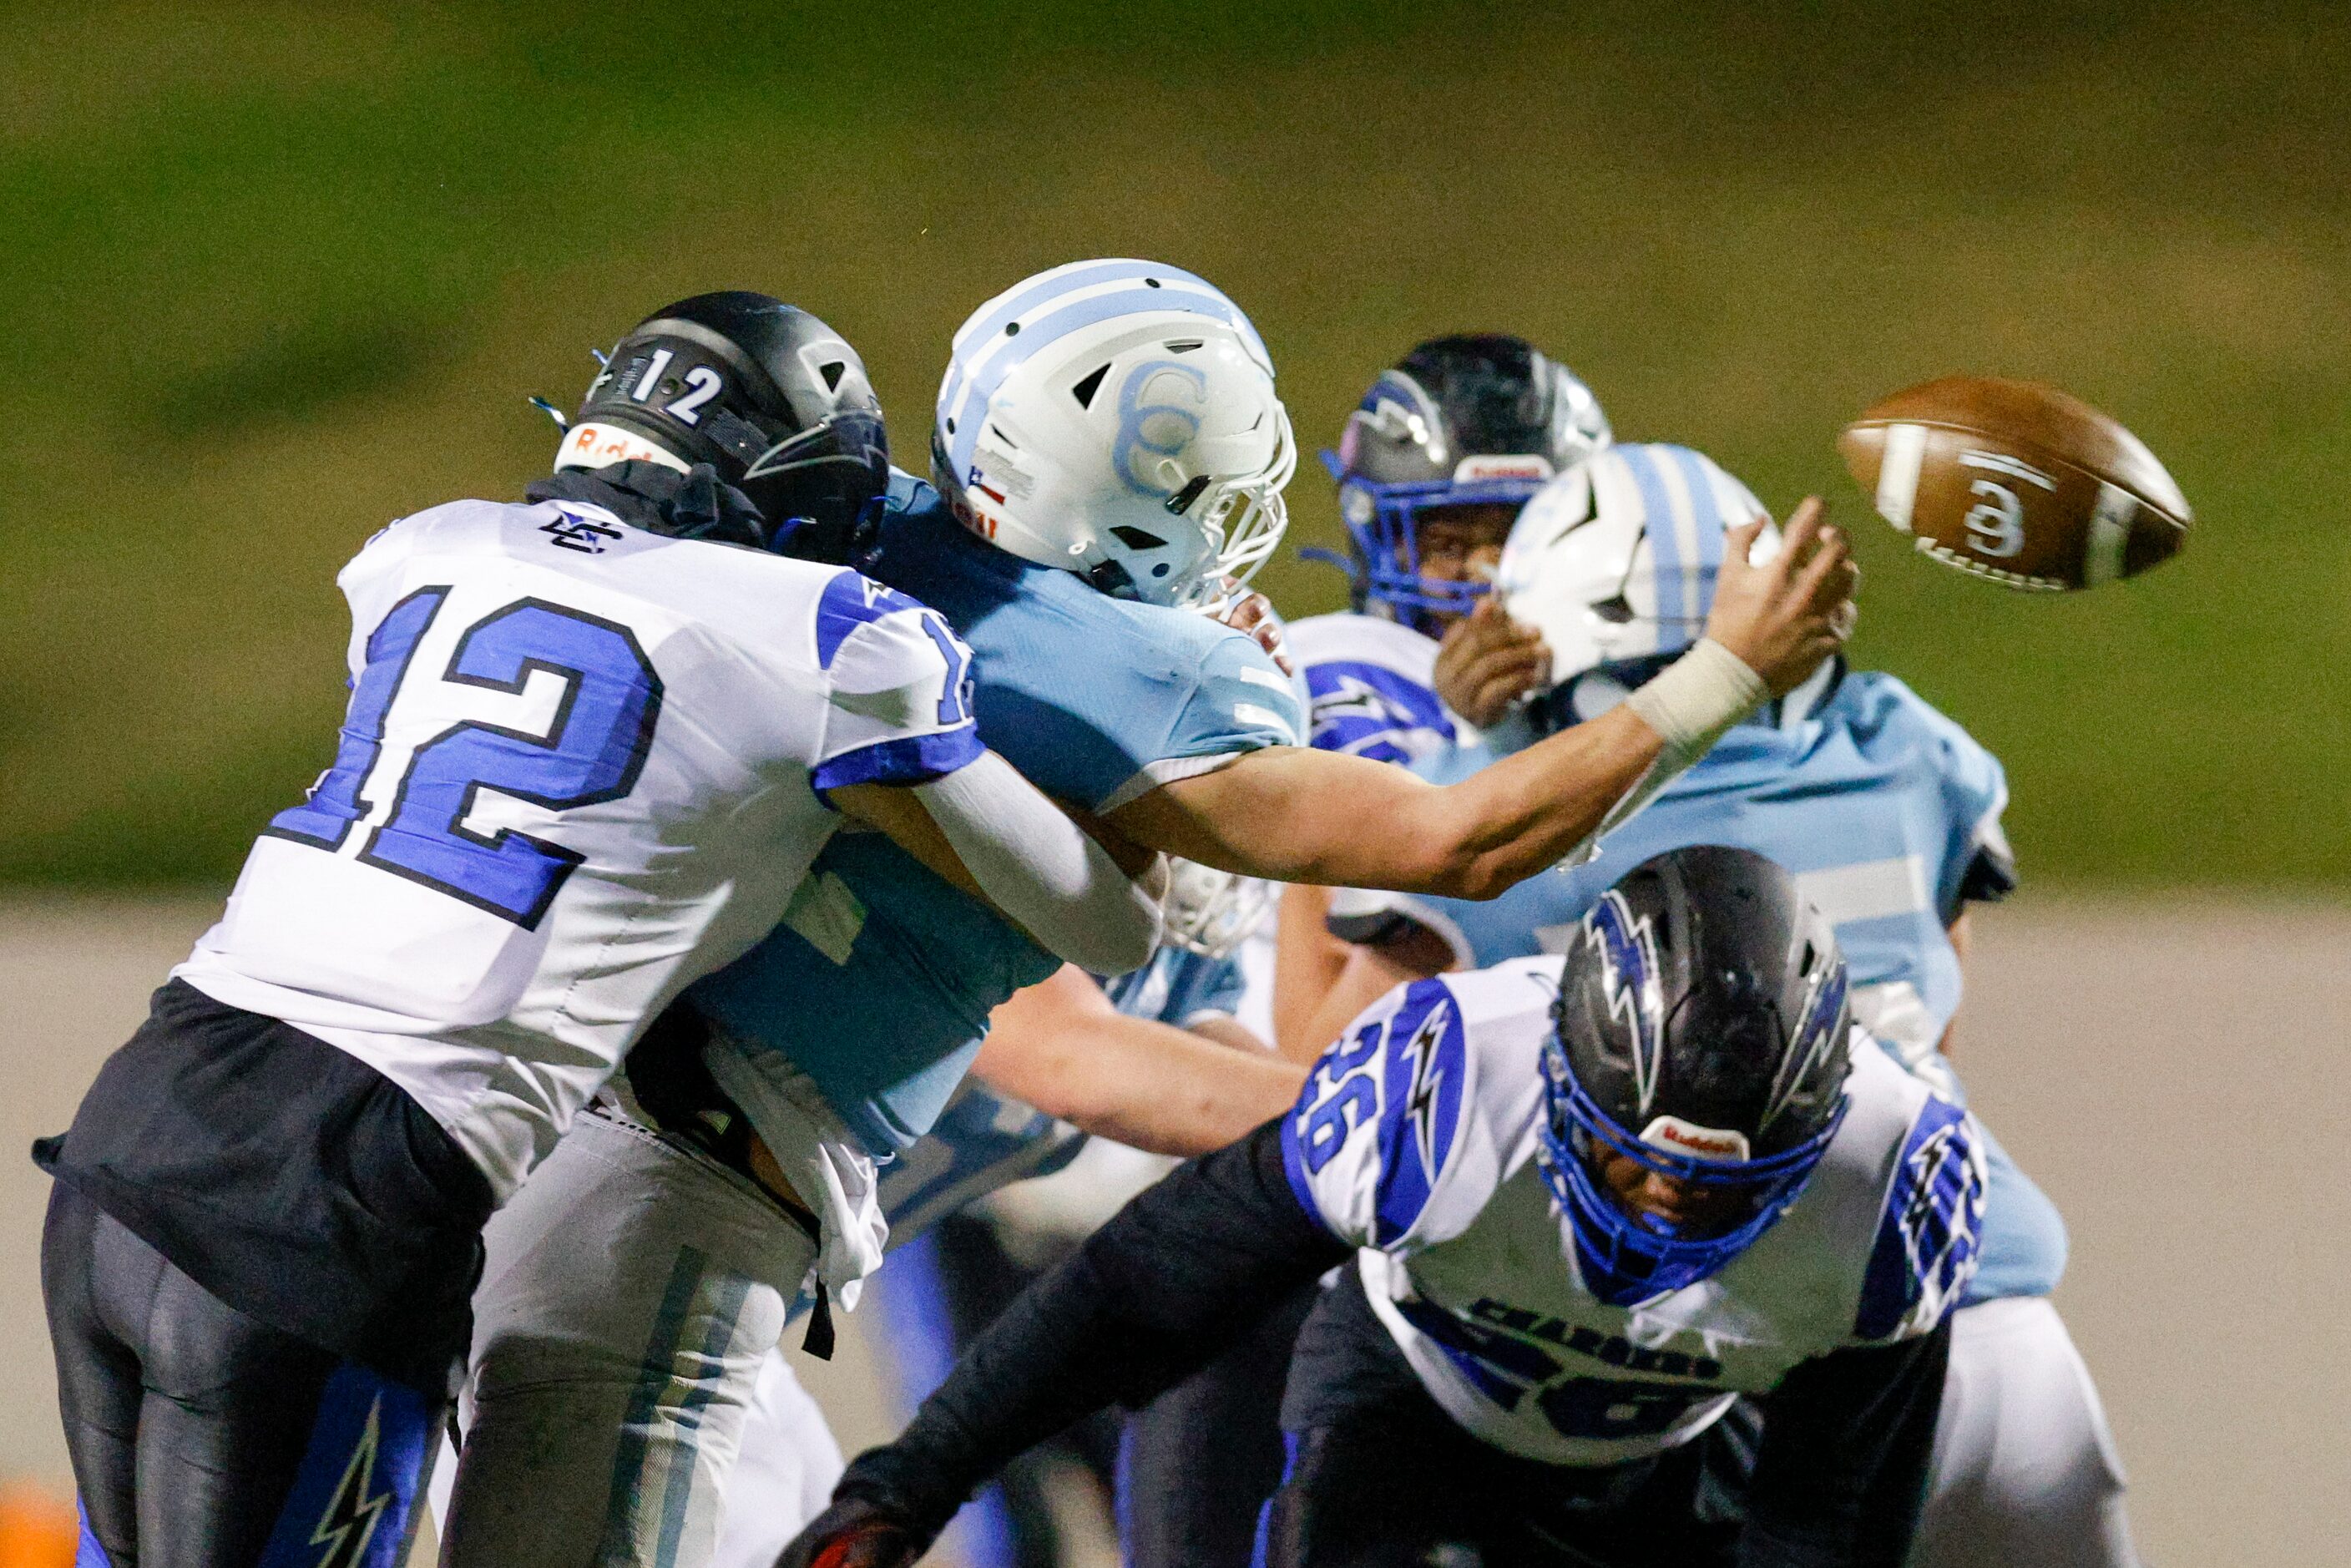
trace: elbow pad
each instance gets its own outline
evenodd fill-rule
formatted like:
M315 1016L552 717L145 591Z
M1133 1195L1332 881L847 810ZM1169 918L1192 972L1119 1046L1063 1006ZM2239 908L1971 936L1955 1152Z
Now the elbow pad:
M1164 921L1157 898L1130 879L1098 843L999 756L990 753L948 775L915 787L916 795L986 896L1050 954L1101 976L1120 975L1143 966L1160 941Z

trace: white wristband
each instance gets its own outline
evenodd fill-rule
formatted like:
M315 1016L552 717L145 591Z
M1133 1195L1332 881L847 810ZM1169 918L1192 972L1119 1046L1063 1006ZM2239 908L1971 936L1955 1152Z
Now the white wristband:
M1689 759L1703 754L1722 734L1753 712L1770 695L1767 683L1733 653L1712 639L1701 639L1667 668L1630 695L1626 705L1664 739L1668 752Z

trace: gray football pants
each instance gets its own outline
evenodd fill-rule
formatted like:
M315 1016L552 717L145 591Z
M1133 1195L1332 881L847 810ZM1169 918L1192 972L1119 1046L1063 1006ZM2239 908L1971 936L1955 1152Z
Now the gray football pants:
M815 1259L815 1242L752 1183L677 1140L593 1112L581 1117L486 1230L486 1269L475 1300L475 1334L459 1414L465 1433L444 1538L443 1568L701 1568L708 1563L763 1357L780 1339L789 1305Z
M2044 1297L1992 1301L1963 1308L1952 1317L1953 1338L1925 1508L1907 1568L2139 1568L2127 1518L2126 1479L2096 1389L2053 1304Z

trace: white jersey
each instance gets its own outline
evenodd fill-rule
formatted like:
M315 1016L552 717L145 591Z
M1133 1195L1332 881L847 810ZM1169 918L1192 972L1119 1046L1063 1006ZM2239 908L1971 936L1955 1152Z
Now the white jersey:
M1626 1308L1604 1304L1582 1286L1572 1233L1540 1166L1538 1126L1546 1111L1541 1053L1564 960L1546 956L1418 983L1383 998L1323 1057L1283 1133L1284 1159L1300 1201L1341 1239L1364 1248L1359 1262L1371 1303L1434 1398L1465 1428L1498 1448L1541 1462L1585 1466L1620 1463L1684 1443L1720 1416L1739 1396L1765 1394L1799 1363L1852 1345L1886 1343L1930 1333L1957 1301L1974 1268L1985 1159L1963 1111L1856 1038L1844 1121L1800 1197L1771 1229L1716 1276Z
M339 577L353 615L350 701L336 760L302 805L280 813L253 848L225 912L176 974L219 1001L287 1020L366 1061L424 1105L484 1171L502 1202L616 1067L643 1023L690 981L737 956L773 927L839 819L822 791L859 782L913 783L954 770L981 754L963 685L969 656L938 615L852 571L642 531L593 505L459 501L405 518L378 534Z
M1434 668L1439 646L1436 641L1400 623L1364 613L1332 613L1290 622L1284 630L1289 650L1307 687L1311 702L1311 745L1318 748L1405 764L1473 737L1468 727L1447 708L1434 688Z

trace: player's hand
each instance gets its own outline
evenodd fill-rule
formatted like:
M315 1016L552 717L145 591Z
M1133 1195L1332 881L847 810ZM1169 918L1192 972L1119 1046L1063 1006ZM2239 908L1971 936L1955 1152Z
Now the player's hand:
M777 1560L776 1568L912 1568L927 1544L928 1538L883 1506L859 1497L837 1500L797 1535Z
M1513 702L1548 684L1551 656L1538 632L1511 619L1495 595L1489 593L1479 600L1472 612L1446 630L1436 663L1434 685L1447 706L1474 727L1484 727L1503 717Z
M1287 647L1285 632L1279 616L1264 594L1251 591L1239 594L1231 600L1217 619L1229 627L1249 633L1273 660L1284 674L1293 676L1298 673Z
M1783 549L1768 562L1752 565L1747 558L1763 525L1755 522L1729 530L1707 635L1736 654L1763 680L1774 696L1783 695L1809 676L1851 634L1855 614L1853 597L1860 577L1844 534L1824 521L1824 506L1817 497L1806 498L1795 510L1783 534Z

